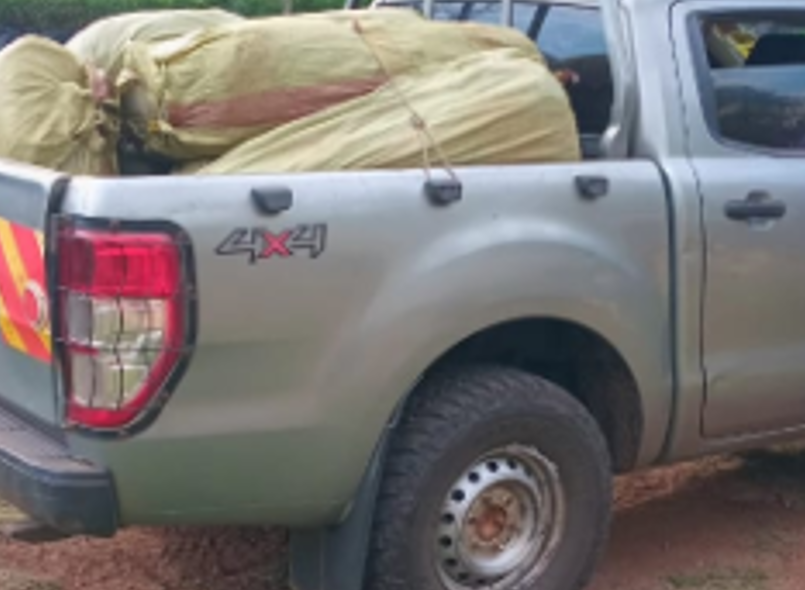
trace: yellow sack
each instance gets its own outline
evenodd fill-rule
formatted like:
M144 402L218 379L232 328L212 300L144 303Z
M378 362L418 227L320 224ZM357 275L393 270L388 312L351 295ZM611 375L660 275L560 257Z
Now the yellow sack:
M503 27L427 21L411 10L389 10L357 11L351 17L343 12L263 19L229 25L156 44L133 44L127 52L126 67L120 79L125 119L149 149L184 161L219 156L242 142L290 122L374 91L389 78L432 63L441 63L478 51L515 46L538 60L542 59L532 41L517 31Z
M204 175L249 174L288 172L416 168L423 167L521 164L543 162L577 161L581 157L574 114L562 86L539 60L516 49L504 49L473 54L449 63L432 65L418 73L400 77L373 93L277 129L238 147L197 172Z
M116 172L115 149L117 134L114 116L106 113L108 91L102 78L80 64L71 53L55 42L35 36L26 36L5 48L0 54L0 158L10 159L74 174L97 175L110 175Z
M204 160L196 160L184 162L174 167L171 173L177 175L189 175L198 173L204 168L213 163L216 159L206 159Z
M122 68L125 49L131 41L152 42L164 40L187 34L193 31L243 21L243 18L227 11L216 9L206 9L196 10L161 10L137 12L110 17L96 21L72 37L67 44L67 48L71 51L83 62L105 71L111 79L115 79Z

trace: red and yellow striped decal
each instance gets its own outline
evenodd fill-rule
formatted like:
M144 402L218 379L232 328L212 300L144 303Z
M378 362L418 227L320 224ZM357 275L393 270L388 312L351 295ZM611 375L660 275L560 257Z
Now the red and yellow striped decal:
M47 306L42 232L0 218L0 331L4 340L11 348L45 362L51 362L51 337Z

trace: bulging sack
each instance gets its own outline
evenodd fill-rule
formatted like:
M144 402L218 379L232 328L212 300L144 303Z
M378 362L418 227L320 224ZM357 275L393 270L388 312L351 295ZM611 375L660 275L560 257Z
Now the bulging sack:
M107 110L114 108L105 79L101 73L81 65L71 53L60 45L47 39L27 35L0 51L0 158L10 159L74 174L103 176L116 174L115 148L117 136L116 117Z
M398 77L373 93L269 132L234 149L219 159L197 171L200 175L256 174L289 172L419 168L426 167L517 164L576 161L581 158L575 119L566 94L559 82L541 61L518 49L502 49L470 55L448 63L431 65L416 73Z
M216 157L243 142L271 130L376 90L389 78L435 63L443 63L474 52L516 46L536 60L542 60L532 41L517 31L503 27L427 21L412 11L387 9L262 19L220 27L157 44L134 43L126 53L126 66L119 80L126 122L148 149L183 161Z
M244 21L242 17L220 9L181 10L162 10L137 12L109 17L96 21L79 32L68 41L67 48L83 62L105 71L111 79L115 79L122 68L125 49L130 42L156 42L177 37L199 30Z

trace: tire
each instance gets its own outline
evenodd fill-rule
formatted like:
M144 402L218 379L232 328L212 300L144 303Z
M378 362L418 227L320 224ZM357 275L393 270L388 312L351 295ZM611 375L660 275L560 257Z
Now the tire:
M558 386L525 372L501 367L470 367L447 372L428 378L413 396L390 441L376 507L367 570L367 590L581 590L589 580L605 543L610 522L612 477L606 444L597 424L581 404Z

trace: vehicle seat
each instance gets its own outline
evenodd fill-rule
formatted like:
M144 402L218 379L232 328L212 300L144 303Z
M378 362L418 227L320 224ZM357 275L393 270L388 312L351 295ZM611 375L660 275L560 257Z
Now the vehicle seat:
M746 66L761 66L805 64L805 35L799 34L769 34L760 38L755 45L746 61Z

